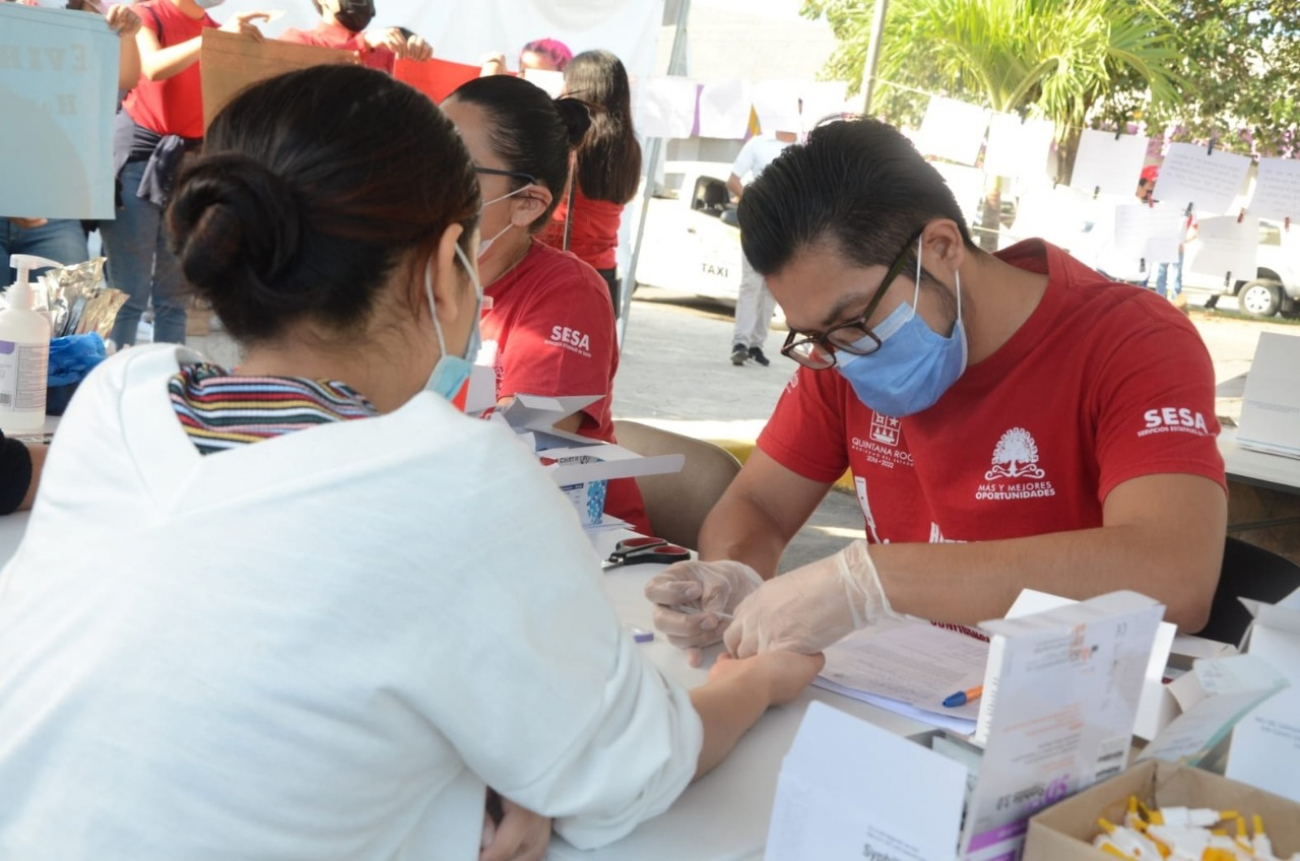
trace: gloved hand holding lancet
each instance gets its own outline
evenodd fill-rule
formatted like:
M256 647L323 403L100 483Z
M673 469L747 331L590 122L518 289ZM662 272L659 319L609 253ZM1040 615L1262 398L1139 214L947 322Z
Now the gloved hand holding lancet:
M724 635L728 652L737 657L748 657L761 652L782 650L814 655L856 630L881 620L902 618L891 607L869 553L867 542L860 538L836 554L774 578L740 603Z

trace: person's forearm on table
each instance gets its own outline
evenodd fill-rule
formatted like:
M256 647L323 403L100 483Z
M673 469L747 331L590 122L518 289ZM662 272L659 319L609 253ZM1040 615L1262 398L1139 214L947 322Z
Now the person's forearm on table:
M698 552L701 559L708 561L729 559L744 562L766 580L775 576L782 553L798 526L792 531L756 500L744 495L727 494L720 500L701 526Z
M712 682L690 692L691 701L700 718L704 728L704 738L694 778L699 779L723 761L746 731L755 724L771 704L772 697L761 682L742 675Z
M1166 604L1166 619L1193 633L1204 626L1222 558L1206 554L1179 536L1132 524L1006 540L963 544L903 544L873 545L870 552L893 611L942 622L969 624L1004 616L1022 589L1029 588L1068 598L1082 599L1121 589L1136 590Z

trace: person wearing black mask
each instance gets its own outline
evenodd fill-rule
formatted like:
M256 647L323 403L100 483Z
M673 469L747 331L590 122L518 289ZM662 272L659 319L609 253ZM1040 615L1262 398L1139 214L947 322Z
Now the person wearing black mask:
M396 59L427 60L433 56L433 49L425 39L404 28L395 27L366 30L375 16L374 0L313 0L313 4L321 17L321 23L311 31L292 29L285 31L279 38L285 41L351 51L355 52L365 66L392 74Z

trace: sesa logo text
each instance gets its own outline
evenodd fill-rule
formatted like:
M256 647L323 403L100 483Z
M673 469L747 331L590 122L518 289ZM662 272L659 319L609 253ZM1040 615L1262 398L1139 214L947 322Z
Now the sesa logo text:
M575 329L558 325L553 327L551 337L551 343L589 358L591 354L590 349L590 336Z
M1164 433L1189 433L1199 436L1209 436L1209 430L1202 413L1186 408L1165 407L1161 409L1152 409L1145 412L1143 417L1145 426L1137 435L1141 437Z

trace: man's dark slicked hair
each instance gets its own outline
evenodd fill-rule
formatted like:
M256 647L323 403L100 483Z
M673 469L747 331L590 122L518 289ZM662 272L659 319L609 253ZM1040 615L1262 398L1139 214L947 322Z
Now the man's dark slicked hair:
M803 247L827 241L854 264L863 267L890 264L927 223L937 218L952 219L959 227L967 248L976 249L959 206L944 179L893 126L866 118L828 123L814 130L806 143L790 146L745 189L738 211L744 253L757 272L767 276L784 268Z

